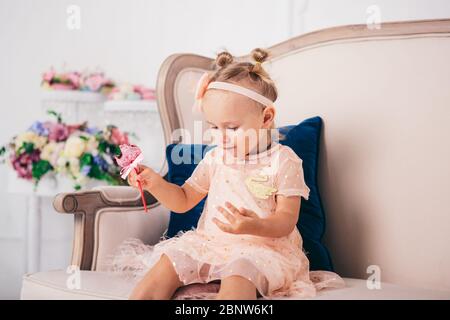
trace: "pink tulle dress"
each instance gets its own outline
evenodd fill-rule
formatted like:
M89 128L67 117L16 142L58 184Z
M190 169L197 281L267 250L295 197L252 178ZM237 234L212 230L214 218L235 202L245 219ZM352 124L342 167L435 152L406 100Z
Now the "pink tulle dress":
M302 161L291 148L274 142L270 148L258 153L250 154L245 160L236 158L224 149L217 147L208 151L195 169L191 177L185 182L197 190L209 194L196 229L180 233L169 239L163 237L162 241L153 246L146 245L136 239L126 240L111 259L110 269L116 272L129 272L135 279L142 276L165 254L169 257L178 276L184 285L195 284L216 283L220 280L232 275L239 275L251 281L257 289L259 297L268 299L278 297L303 298L316 296L316 291L325 288L339 288L345 286L344 281L336 273L325 271L309 271L309 262L302 248L302 239L297 227L287 236L277 238L234 234L223 231L211 220L215 217L224 222L229 223L216 208L217 204L224 207L225 200L231 203L237 208L242 207L255 211L261 218L276 214L276 195L299 196L308 199L310 190L304 181ZM213 298L217 290L199 290L186 294L183 298Z

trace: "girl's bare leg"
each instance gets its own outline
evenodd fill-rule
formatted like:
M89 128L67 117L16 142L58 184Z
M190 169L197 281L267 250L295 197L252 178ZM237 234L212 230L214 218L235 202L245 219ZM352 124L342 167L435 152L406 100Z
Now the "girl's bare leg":
M164 300L171 299L176 289L183 285L178 276L170 260L164 253L158 262L147 273L142 280L140 280L129 297L130 300Z
M250 281L244 277L232 275L221 280L221 284L219 292L215 299L222 300L255 300L257 297L257 291L255 285Z

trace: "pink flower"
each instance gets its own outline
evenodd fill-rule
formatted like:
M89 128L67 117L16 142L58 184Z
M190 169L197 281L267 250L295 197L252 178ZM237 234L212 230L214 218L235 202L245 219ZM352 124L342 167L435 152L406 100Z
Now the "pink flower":
M70 135L76 131L81 129L83 127L84 123L82 124L77 124L67 125L68 133L68 135Z
M74 87L77 88L80 86L80 74L77 72L70 72L67 76L67 77L71 82Z
M133 144L121 144L119 147L121 151L121 157L119 158L115 156L114 158L116 159L118 165L122 167L123 168L130 166L136 159L142 153L139 147Z
M56 73L55 72L52 68L51 70L44 73L43 76L43 80L49 82L52 80Z
M57 90L73 90L74 88L74 86L70 84L53 83L51 86L52 89Z
M135 85L134 87L134 91L140 95L142 100L152 100L156 99L155 92L155 90L153 89L147 88L143 86L139 85Z
M48 122L44 122L44 127L48 129L49 133L48 137L49 141L53 141L58 142L63 141L67 139L69 135L69 131L68 127L64 125L59 123L55 123L47 121Z
M129 144L128 135L123 133L117 128L112 128L111 133L111 142L114 144L118 145L125 144Z
M22 178L30 180L32 179L32 168L33 162L35 162L39 161L40 157L40 151L36 149L31 154L25 153L25 152L17 156L14 152L10 158L13 167L17 173L20 178Z
M85 80L84 85L90 90L95 92L100 90L100 89L104 84L106 80L105 79L103 75L104 74L95 74L90 76Z

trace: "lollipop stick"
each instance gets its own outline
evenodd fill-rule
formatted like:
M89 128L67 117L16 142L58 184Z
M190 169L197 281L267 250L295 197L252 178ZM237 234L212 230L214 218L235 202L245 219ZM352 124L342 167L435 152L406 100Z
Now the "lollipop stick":
M140 190L141 197L145 212L149 212L148 211L145 198L144 195L141 183L142 182L138 181L138 185ZM135 172L138 174L139 173L137 169L138 168L135 168Z

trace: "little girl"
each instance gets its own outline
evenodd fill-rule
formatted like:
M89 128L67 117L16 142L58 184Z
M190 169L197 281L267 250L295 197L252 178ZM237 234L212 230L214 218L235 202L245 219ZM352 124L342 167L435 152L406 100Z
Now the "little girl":
M277 97L276 87L260 64L269 56L263 49L254 49L251 54L256 63L234 61L231 54L223 52L216 57L214 73L206 73L199 82L197 89L197 106L215 137L217 146L206 153L191 176L181 187L166 181L157 173L147 166L139 165L138 173L129 174L128 181L131 186L138 187L138 181L164 206L174 212L182 214L194 207L208 194L207 200L196 228L160 242L151 248L151 254L142 259L146 271L131 294L130 299L170 299L178 288L186 284L220 281L220 288L216 299L255 299L259 296L270 298L278 296L288 296L292 298L313 297L317 290L326 287L342 287L343 281L336 273L323 271L309 272L309 262L302 249L302 239L296 226L298 220L302 197L308 200L310 190L304 181L302 161L291 148L281 145L273 136L275 109L273 104Z

